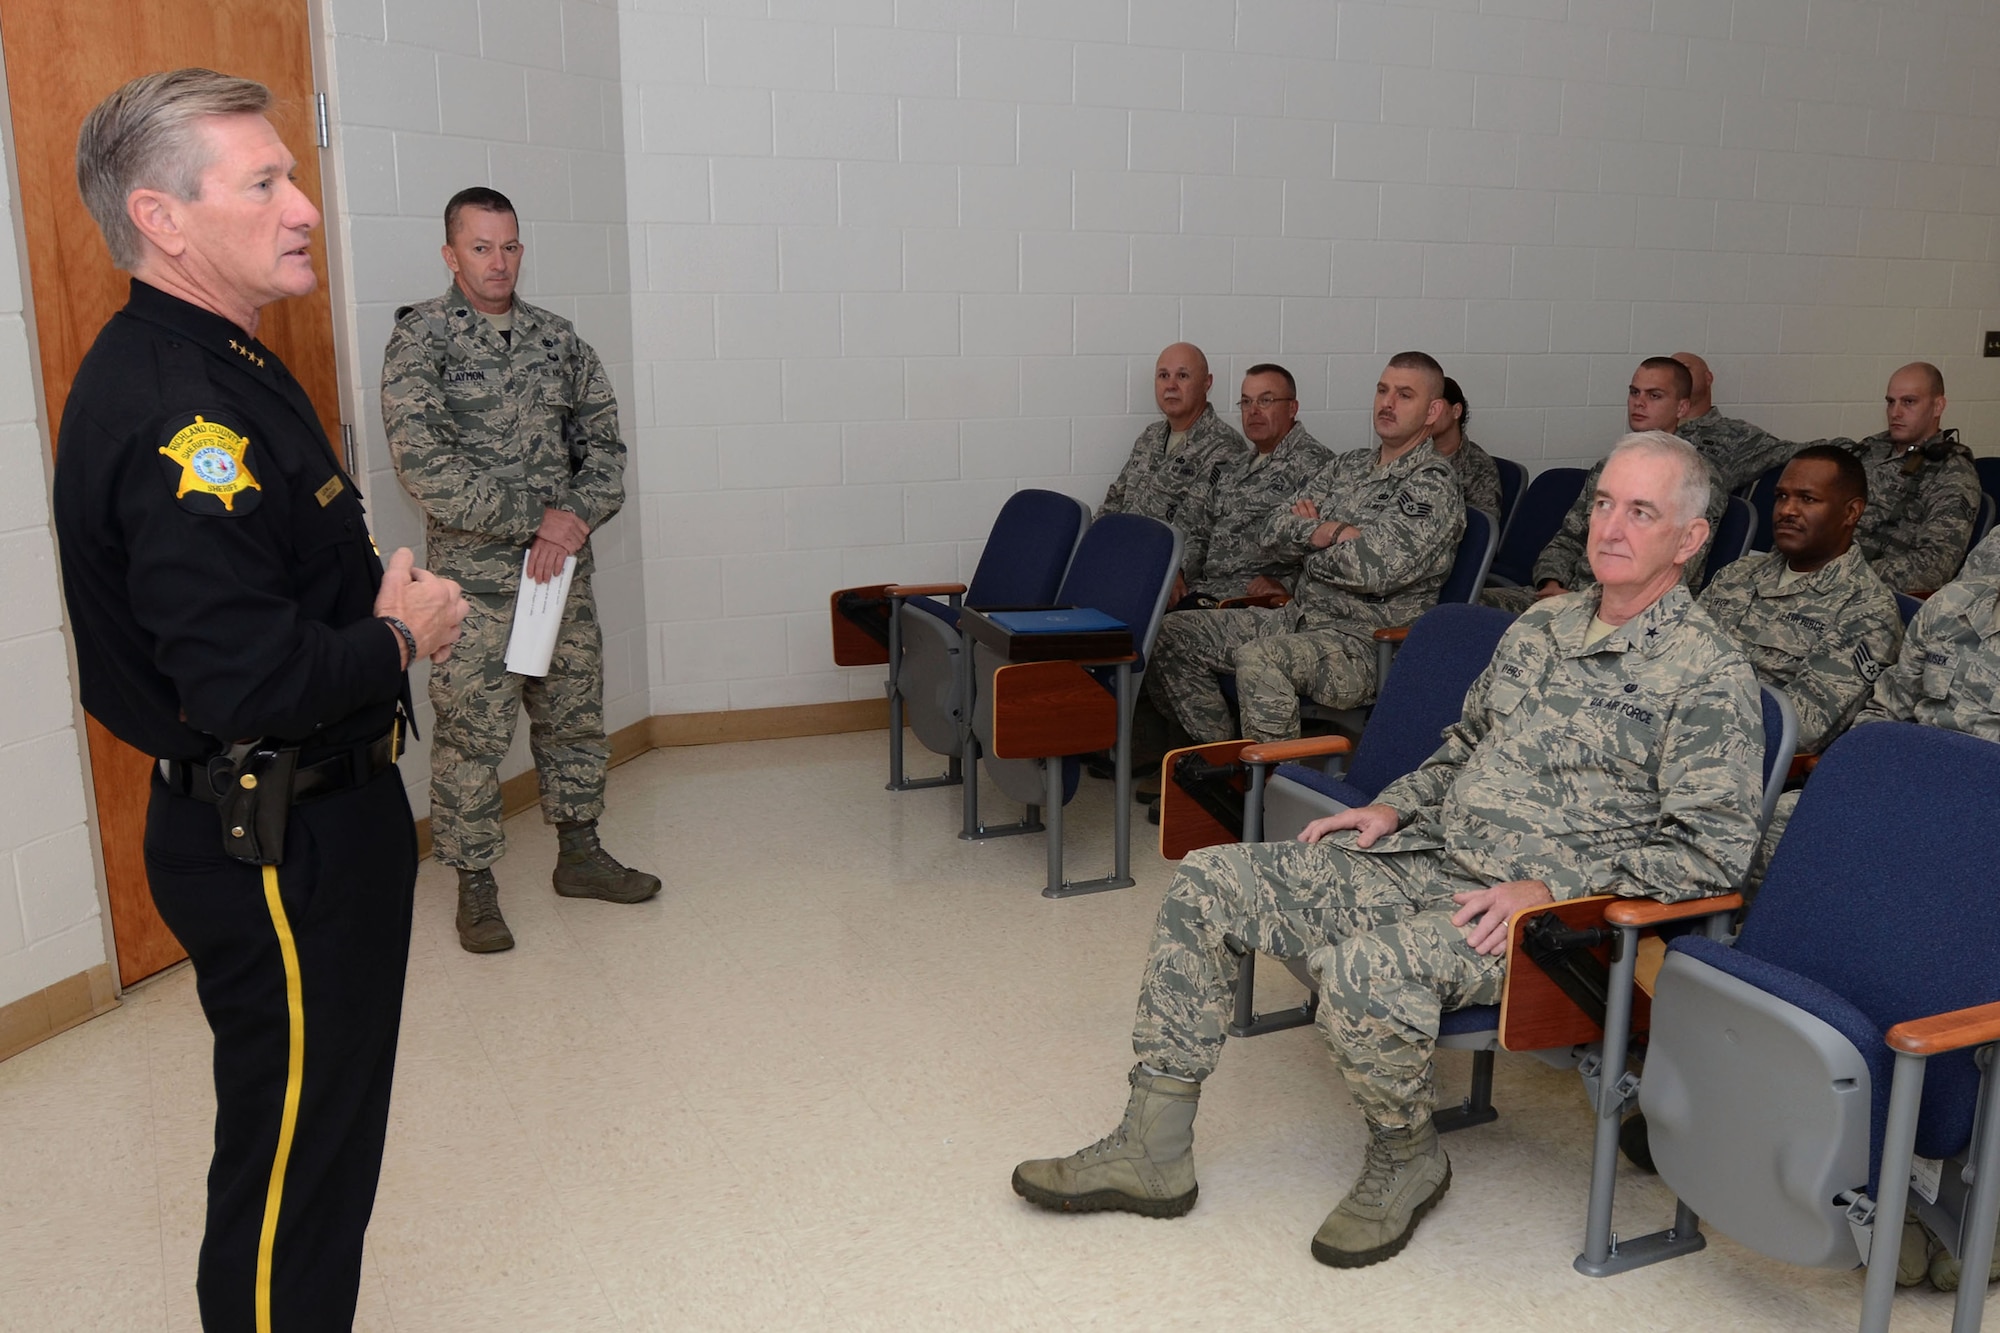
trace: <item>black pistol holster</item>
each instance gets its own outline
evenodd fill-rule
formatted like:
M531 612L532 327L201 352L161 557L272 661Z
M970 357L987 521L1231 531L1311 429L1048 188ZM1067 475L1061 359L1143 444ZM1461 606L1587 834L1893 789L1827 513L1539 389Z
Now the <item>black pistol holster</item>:
M206 762L210 784L217 797L224 852L234 859L253 865L281 865L289 813L293 802L293 779L300 751L298 746L279 746L260 740L234 743Z

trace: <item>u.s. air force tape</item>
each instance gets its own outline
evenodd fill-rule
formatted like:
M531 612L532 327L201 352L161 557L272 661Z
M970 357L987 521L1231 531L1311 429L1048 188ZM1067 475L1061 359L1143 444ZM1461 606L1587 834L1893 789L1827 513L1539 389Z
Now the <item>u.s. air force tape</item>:
M182 414L169 419L161 434L163 442L158 449L168 483L181 507L193 513L214 516L240 517L256 509L263 492L250 467L251 442L238 420L223 411Z

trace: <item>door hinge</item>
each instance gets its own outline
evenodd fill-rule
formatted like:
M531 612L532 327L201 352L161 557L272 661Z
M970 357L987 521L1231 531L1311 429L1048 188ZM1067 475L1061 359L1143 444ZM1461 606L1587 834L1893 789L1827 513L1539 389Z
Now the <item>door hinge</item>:
M330 148L330 122L327 96L324 92L315 94L317 142L318 146L323 149Z
M353 429L350 424L343 422L340 427L342 444L342 459L344 467L351 477L354 473L354 446Z

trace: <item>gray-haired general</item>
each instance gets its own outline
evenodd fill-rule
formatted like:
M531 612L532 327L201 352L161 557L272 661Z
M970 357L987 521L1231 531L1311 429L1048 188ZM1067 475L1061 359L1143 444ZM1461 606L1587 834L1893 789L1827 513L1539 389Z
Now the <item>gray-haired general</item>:
M1197 1200L1191 1130L1203 1082L1217 1067L1240 965L1232 940L1278 958L1305 958L1319 984L1318 1025L1368 1126L1360 1175L1311 1240L1314 1257L1340 1268L1368 1265L1396 1255L1448 1188L1452 1172L1434 1126L1433 1053L1443 1010L1499 1000L1509 917L1536 903L1606 893L1671 900L1725 892L1739 885L1755 844L1762 725L1751 666L1681 584L1682 568L1707 537L1708 466L1679 438L1655 432L1619 441L1594 490L1589 540L1595 583L1583 592L1541 600L1510 627L1435 754L1368 805L1309 824L1299 842L1212 847L1189 856L1161 905L1136 1012L1128 1110L1112 1134L1068 1157L1021 1162L1012 1184L1030 1202L1059 1211L1123 1210L1162 1218L1183 1215Z

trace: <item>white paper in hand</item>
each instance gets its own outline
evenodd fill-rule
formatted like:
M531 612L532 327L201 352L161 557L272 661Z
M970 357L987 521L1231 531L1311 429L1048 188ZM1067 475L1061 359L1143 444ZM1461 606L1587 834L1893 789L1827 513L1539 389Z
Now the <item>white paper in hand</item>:
M559 574L546 583L535 582L526 575L527 556L524 552L523 571L505 658L507 672L542 678L548 674L576 561L574 556L567 556Z

